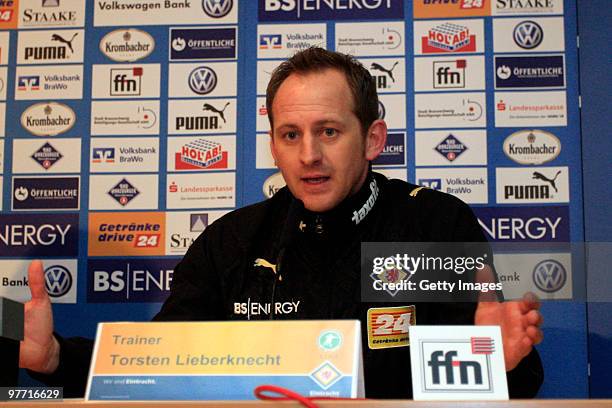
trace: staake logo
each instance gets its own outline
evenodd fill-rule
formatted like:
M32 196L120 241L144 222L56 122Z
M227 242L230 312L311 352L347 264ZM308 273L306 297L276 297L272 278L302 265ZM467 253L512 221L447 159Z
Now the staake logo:
M48 27L84 26L84 18L85 2L64 1L60 3L60 0L42 0L40 1L34 1L24 2L24 7L20 12L19 28Z
M433 89L446 89L465 88L465 70L467 66L467 61L464 59L459 59L455 61L433 61Z
M141 193L126 179L124 177L121 181L108 191L108 194L117 201L120 205L125 206L132 200Z
M483 230L489 240L497 242L569 242L569 210L567 206L547 206L545 207L475 207L474 211Z
M259 49L263 50L276 49L282 49L282 35L278 34L261 34L259 37Z
M137 96L141 95L141 81L143 74L143 67L135 67L133 68L118 68L110 69L110 96Z
M221 18L226 16L232 10L233 4L233 0L202 0L202 8L207 15L213 18Z
M217 76L214 70L210 68L205 66L201 66L196 68L189 74L188 83L190 89L195 93L199 95L205 95L213 91L216 86L218 81Z
M258 6L258 11L259 21L302 20L332 20L359 19L363 20L386 19L403 19L404 15L404 8L402 0L352 0L347 2L331 1L315 1L317 2L298 0L259 0Z
M544 34L543 30L540 25L533 21L528 20L520 23L514 28L513 35L514 40L517 45L522 48L527 50L531 50L537 47L541 44L543 40Z
M460 25L452 23L445 23L440 25L435 26L429 30L427 36L421 37L422 52L426 54L429 53L447 53L476 52L476 36L472 34L467 26Z
M537 288L547 293L553 293L558 291L564 287L567 280L567 272L563 265L559 262L553 259L549 259L540 262L536 265L533 271L533 281Z
M133 62L145 58L151 54L155 47L155 40L151 35L144 31L130 28L131 29L120 29L109 32L100 40L99 47L100 51L111 60L118 62Z
M463 143L452 134L450 134L434 148L435 150L450 162L452 162L464 152L468 149Z
M493 15L526 14L563 14L563 0L495 0L494 3Z
M175 170L191 170L214 169L228 169L228 152L223 150L221 143L206 139L201 138L192 141L182 146L180 151L175 153Z
M63 296L69 292L72 286L73 280L72 275L66 267L61 265L52 265L44 270L45 287L49 295L53 298L57 298Z
M217 27L213 28L170 28L170 61L179 60L185 61L192 60L219 59L235 59L237 51L237 31L235 27Z
M31 155L31 158L37 162L43 169L47 170L64 156L49 143L47 142Z
M548 88L559 88L565 86L565 64L563 55L556 55L552 56L537 56L495 57L495 89L525 89Z
M115 163L115 148L109 148L104 147L100 148L92 148L92 163L98 164L99 163Z

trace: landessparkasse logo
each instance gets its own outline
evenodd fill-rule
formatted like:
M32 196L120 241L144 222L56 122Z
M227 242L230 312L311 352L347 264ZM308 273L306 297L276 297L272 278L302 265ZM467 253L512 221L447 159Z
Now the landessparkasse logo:
M548 56L511 56L513 57L499 56L495 56L495 89L524 89L565 87L565 64L563 55L550 55Z
M35 63L52 62L70 61L75 51L76 46L73 46L74 41L79 35L83 35L82 30L74 31L60 31L49 33L45 42L41 44L34 44L23 48L23 56L20 63L29 64Z
M49 143L47 142L31 155L31 158L37 162L43 169L47 170L64 156Z
M66 267L61 265L52 265L45 269L44 275L45 283L45 287L49 295L54 298L60 297L66 294L70 291L73 282L72 275Z
M143 69L142 67L135 67L131 68L110 68L110 96L139 96L141 92Z
M123 178L121 181L108 191L108 194L116 200L120 205L125 206L140 193L127 179Z
M540 25L533 21L528 20L520 23L514 28L513 35L514 40L516 44L520 47L524 49L530 50L536 48L542 43L544 35L544 31Z
M237 31L235 27L216 27L212 28L170 28L170 60L185 60L226 59L235 59L237 52Z
M46 176L42 177L13 177L12 182L13 184L12 189L13 195L12 206L12 210L17 211L46 210L78 210L80 202L80 177L53 177Z
M567 280L567 272L563 265L559 262L553 259L550 259L539 262L534 268L533 273L533 281L537 288L547 293L553 293L559 291L565 284Z
M188 79L188 83L191 90L195 93L201 95L205 95L213 91L216 86L218 81L216 72L212 69L206 66L198 67L191 72Z
M532 130L523 130L515 132L508 136L504 141L503 146L503 150L507 157L519 164L530 165L539 165L553 160L560 154L561 148L561 142L556 136L549 132L534 129Z
M468 27L448 22L440 25L435 26L428 30L428 35L421 38L423 53L447 53L476 52L476 38L474 34L471 34Z
M219 120L226 124L225 109L229 106L230 102L226 102L222 108L209 102L203 104L202 111L208 112L212 112L212 115L190 116L177 116L175 120L175 130L213 130L220 129L222 125Z
M404 19L404 9L403 0L352 0L347 2L331 1L320 1L314 2L295 0L259 0L258 5L258 13L259 21L308 20L353 20Z
M228 167L228 152L223 150L221 143L216 142L213 140L200 138L192 141L182 146L180 152L175 152L175 169L180 170L225 169Z
M444 157L450 162L452 162L464 152L468 149L464 144L451 133L442 141L435 147L435 150Z
M458 59L454 61L433 61L433 88L438 89L446 89L465 88L465 70L467 66L467 61L464 59Z
M74 111L69 106L55 102L39 103L30 106L21 114L21 123L23 127L31 133L37 136L54 136L65 132L72 128L76 120L76 116Z
M153 37L145 31L131 28L127 29L120 29L112 31L106 34L100 41L99 47L100 51L110 59L117 62L133 62L144 58L151 54L155 47L155 41Z
M202 0L202 8L207 15L213 18L221 18L227 15L232 10L233 4L233 0Z

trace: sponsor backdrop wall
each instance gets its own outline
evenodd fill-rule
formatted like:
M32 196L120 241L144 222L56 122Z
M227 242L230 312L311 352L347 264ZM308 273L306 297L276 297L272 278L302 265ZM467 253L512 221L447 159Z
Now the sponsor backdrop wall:
M150 319L167 295L174 267L191 243L206 227L230 210L267 198L284 185L268 151L265 87L275 65L296 51L312 45L354 54L373 74L380 94L379 115L389 123L389 142L374 168L383 174L453 194L472 205L490 239L499 242L565 242L583 240L576 14L574 0L360 0L348 1L272 0L115 0L18 0L0 2L0 156L2 189L0 223L0 294L20 300L28 299L26 266L30 259L43 258L48 290L53 299L58 332L68 335L93 335L97 321ZM587 395L585 306L579 302L557 301L544 304L546 341L540 348L547 372L541 396L582 397ZM532 285L543 298L569 299L578 281L572 281L572 258L566 252L539 256L508 253L500 275L509 297Z

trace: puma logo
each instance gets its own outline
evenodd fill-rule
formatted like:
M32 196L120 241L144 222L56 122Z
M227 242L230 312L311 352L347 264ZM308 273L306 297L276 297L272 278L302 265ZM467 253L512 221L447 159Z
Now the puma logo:
M392 72L398 63L397 60L389 70L385 68L381 65L377 63L372 63L371 65L371 69L380 71L385 73L390 77L393 82L395 82L394 76L393 76Z
M205 111L211 111L218 114L222 119L225 124L226 120L224 116L224 112L227 107L230 103L231 102L227 102L223 108L224 109L219 110L213 106L207 103L204 104L202 109Z
M73 47L72 46L72 42L74 39L78 34L79 33L74 33L71 39L69 40L64 39L63 37L58 34L53 34L51 40L52 41L57 41L66 44L72 53L74 53Z
M259 266L271 269L272 270L275 275L276 273L276 265L271 263L266 260L262 258L257 258L255 261L253 266Z
M550 179L542 174L542 173L537 172L533 172L532 180L533 179L537 179L550 183L550 185L554 188L555 192L559 192L556 186L556 179L561 172L561 170L560 169L552 179Z

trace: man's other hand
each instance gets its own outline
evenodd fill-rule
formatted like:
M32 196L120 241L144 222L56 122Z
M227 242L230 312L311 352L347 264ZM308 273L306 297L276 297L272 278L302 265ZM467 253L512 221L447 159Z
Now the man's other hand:
M498 302L490 301L480 301L475 315L475 325L498 325L501 329L506 370L510 371L516 367L524 357L530 353L533 346L540 343L544 337L540 328L543 319L539 311L540 304L535 295L528 293L519 301Z
M20 342L20 350L19 363L20 367L47 374L54 373L59 363L59 343L53 335L53 317L50 299L45 287L45 281L42 261L35 260L30 263L28 271L28 281L32 299L25 304L24 340Z

